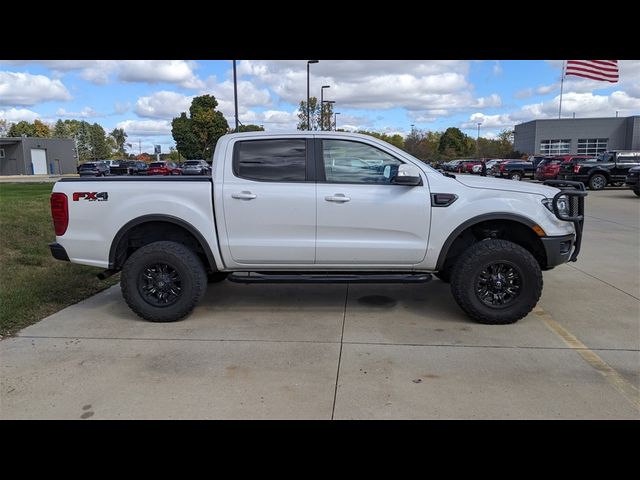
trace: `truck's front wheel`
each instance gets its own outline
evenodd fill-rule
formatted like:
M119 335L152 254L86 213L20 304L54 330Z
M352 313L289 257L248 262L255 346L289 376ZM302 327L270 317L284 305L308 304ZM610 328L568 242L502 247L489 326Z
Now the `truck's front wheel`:
M131 309L142 318L155 322L170 322L179 320L188 315L206 292L207 278L205 269L201 261L195 253L183 245L173 242L161 241L149 244L138 249L128 258L122 269L121 286L123 297Z
M527 315L534 307L540 298L543 283L541 270L535 258L528 251L516 244L505 240L489 239L474 244L464 252L454 266L452 273L451 289L455 300L465 313L475 321L486 324L508 324L513 323Z

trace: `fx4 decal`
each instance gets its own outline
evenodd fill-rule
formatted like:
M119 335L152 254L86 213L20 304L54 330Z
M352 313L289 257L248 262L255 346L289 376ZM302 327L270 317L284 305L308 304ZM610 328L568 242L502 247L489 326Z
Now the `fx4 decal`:
M73 192L73 201L85 200L92 201L108 201L108 192Z

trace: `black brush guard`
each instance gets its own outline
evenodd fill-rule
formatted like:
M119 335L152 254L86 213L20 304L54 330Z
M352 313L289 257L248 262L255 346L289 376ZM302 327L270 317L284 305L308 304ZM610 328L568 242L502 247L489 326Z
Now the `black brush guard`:
M552 199L552 206L555 216L562 221L573 222L576 233L576 238L574 246L574 250L568 262L575 262L580 251L584 221L584 199L587 195L584 184L581 182L561 180L547 180L542 184L561 189ZM569 215L563 215L559 212L558 205L558 200L563 195L567 197L569 202Z

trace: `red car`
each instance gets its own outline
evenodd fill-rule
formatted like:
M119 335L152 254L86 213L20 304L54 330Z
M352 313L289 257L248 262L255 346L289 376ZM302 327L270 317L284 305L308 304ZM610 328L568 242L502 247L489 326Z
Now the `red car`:
M546 157L541 161L540 161L536 169L534 177L536 180L543 181L545 180L556 179L559 173L561 164L568 163L575 159L583 160L592 159L595 157L580 155L560 155L562 156Z
M459 173L472 173L473 166L482 164L481 163L481 161L470 160L468 161L463 161L458 164L455 170Z
M162 162L154 162L150 163L147 171L147 175L182 175L182 169L176 164L173 162L160 161Z

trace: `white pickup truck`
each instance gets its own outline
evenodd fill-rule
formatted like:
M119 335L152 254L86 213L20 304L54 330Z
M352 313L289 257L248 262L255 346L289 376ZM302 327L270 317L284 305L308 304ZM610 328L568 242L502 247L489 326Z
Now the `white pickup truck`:
M556 181L552 186L439 172L396 147L372 137L350 133L304 131L287 134L256 132L225 135L218 140L213 158L211 177L148 177L65 178L56 183L50 200L57 241L49 246L54 258L106 269L101 278L120 271L123 297L135 313L148 320L162 322L179 320L189 314L203 296L208 282L227 280L243 283L266 282L428 282L432 274L449 283L457 304L475 321L491 324L510 324L530 313L542 293L542 271L576 259L580 248L586 193L581 183Z

